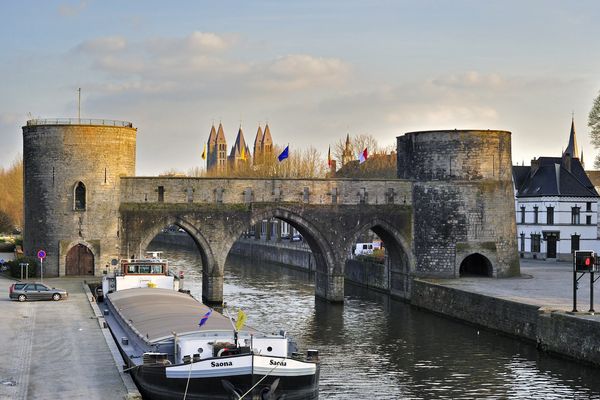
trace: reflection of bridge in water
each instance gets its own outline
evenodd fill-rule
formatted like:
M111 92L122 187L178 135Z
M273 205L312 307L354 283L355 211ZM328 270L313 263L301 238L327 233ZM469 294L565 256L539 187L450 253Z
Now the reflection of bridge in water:
M245 231L262 220L274 218L287 222L302 234L314 255L316 275L315 290L317 296L336 302L343 301L344 267L352 246L363 232L371 230L383 240L386 250L390 294L405 298L410 297L412 277L454 278L462 271L501 277L519 274L511 170L510 133L502 131L442 131L409 133L398 138L398 179L254 179L135 177L135 129L129 125L70 125L30 123L23 128L25 179L25 252L31 256L42 247L49 254L44 266L49 276L63 276L74 271L100 275L112 260L144 249L155 235L166 226L178 225L193 238L201 254L203 263L203 297L206 302L222 302L224 262L234 241ZM71 268L72 260L83 258L89 261L84 268ZM478 272L474 266L480 261L485 261L486 269Z

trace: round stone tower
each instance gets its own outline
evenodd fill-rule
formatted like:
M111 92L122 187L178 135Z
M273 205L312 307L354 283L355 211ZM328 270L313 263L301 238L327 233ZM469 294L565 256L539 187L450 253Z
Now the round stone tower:
M61 119L46 120L29 120L23 129L24 187L24 240L23 244L25 255L34 257L41 248L46 251L47 257L44 261L44 276L87 275L101 275L108 264L120 255L119 226L120 176L135 176L136 136L137 130L129 122L105 120Z
M478 275L504 277L518 275L520 271L518 254L512 178L511 133L506 131L490 130L446 130L435 131L411 132L397 138L398 178L414 180L413 191L415 253L417 260L416 275L423 276L451 278L466 275Z

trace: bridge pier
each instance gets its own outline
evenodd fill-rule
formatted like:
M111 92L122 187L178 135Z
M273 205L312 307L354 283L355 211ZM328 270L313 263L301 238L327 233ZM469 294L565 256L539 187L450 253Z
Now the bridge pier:
M333 303L343 303L344 299L344 275L328 275L323 272L316 271L315 282L315 296L326 300Z
M216 275L211 276L207 273L203 273L202 292L202 300L204 304L211 305L223 305L223 293L224 277Z

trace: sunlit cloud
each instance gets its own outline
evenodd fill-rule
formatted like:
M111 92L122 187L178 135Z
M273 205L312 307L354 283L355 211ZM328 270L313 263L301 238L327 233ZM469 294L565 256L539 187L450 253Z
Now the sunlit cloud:
M83 0L73 4L65 3L59 4L58 11L61 16L67 17L71 17L79 15L88 5L88 1Z

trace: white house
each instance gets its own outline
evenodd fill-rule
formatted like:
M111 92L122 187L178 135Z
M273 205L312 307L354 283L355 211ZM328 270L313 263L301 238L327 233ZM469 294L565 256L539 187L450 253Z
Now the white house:
M531 166L514 166L513 171L519 252L521 256L527 258L571 260L573 250L593 250L600 253L600 241L598 237L598 203L600 197L586 173L578 155L578 150L574 125L572 121L568 147L561 157L540 157L531 161Z

